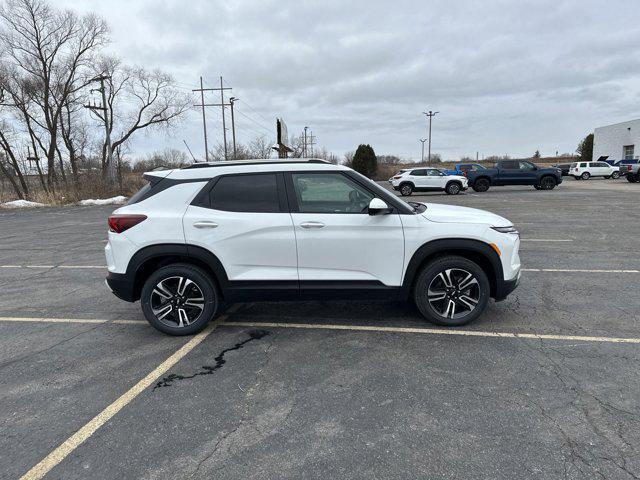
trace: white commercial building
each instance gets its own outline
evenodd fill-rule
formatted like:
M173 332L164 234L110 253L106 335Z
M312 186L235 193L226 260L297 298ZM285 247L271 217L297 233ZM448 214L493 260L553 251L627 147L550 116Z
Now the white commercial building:
M593 161L598 160L600 157L607 156L609 160L634 159L638 159L640 155L640 119L638 119L601 127L595 129L594 134Z

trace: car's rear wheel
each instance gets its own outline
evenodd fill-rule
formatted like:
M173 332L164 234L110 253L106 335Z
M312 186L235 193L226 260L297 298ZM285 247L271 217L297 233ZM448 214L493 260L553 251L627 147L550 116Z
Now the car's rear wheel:
M405 183L400 186L400 192L402 196L409 196L411 195L413 191L413 187L411 184Z
M545 190L550 190L554 189L557 183L555 179L551 176L544 176L540 181L540 189Z
M450 195L456 195L460 193L461 189L461 187L459 183L455 182L450 182L450 183L446 185L445 192Z
M413 294L416 305L423 316L432 323L445 326L457 326L464 325L478 318L486 308L490 293L490 285L486 274L477 264L463 257L455 256L446 256L435 260L427 264L420 272L416 281Z
M614 179L618 179L620 176L620 172L613 172L611 176Z
M590 177L590 173L588 172L583 172L581 175L581 179L586 180L588 180Z
M539 185L534 185L534 188L537 190L542 190L542 187Z
M480 178L475 181L473 187L472 187L474 191L479 192L484 192L488 191L490 187L490 183L488 179L484 178Z
M633 183L635 183L639 181L640 175L636 174L628 174L627 177L627 181Z
M151 274L144 284L141 294L141 305L145 317L154 328L171 335L190 335L201 331L216 314L220 304L220 297L213 281L207 273L194 265L186 264L172 264L163 267Z

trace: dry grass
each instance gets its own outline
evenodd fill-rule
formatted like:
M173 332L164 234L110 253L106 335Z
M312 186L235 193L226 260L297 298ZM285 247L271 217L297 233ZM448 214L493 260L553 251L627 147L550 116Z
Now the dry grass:
M59 205L72 204L85 199L98 199L109 198L119 195L130 196L142 187L145 182L140 173L130 173L124 175L121 182L115 186L109 186L102 179L100 175L86 174L81 175L77 184L72 183L69 178L67 183L60 182L53 191L45 191L38 177L30 177L26 179L30 191L29 200L50 205ZM3 178L0 182L0 203L18 199L9 181Z

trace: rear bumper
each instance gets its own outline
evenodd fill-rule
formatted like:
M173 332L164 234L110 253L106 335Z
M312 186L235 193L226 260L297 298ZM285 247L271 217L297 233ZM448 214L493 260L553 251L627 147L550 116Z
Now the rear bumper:
M120 274L109 272L105 281L107 287L111 290L114 295L123 300L129 302L133 302L137 300L135 293L133 280L126 274Z
M495 300L497 302L507 299L505 298L516 289L520 282L521 275L521 271L519 271L515 278L511 280L502 280L496 285Z

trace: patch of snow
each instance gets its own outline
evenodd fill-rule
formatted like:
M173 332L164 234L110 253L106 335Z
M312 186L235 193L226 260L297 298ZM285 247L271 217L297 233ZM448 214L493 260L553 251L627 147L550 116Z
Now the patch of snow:
M81 200L78 205L103 205L120 204L124 203L128 198L124 196L117 196L112 198L102 199L91 199Z
M24 200L15 200L4 203L0 204L0 207L7 208L23 208L42 207L46 204Z

